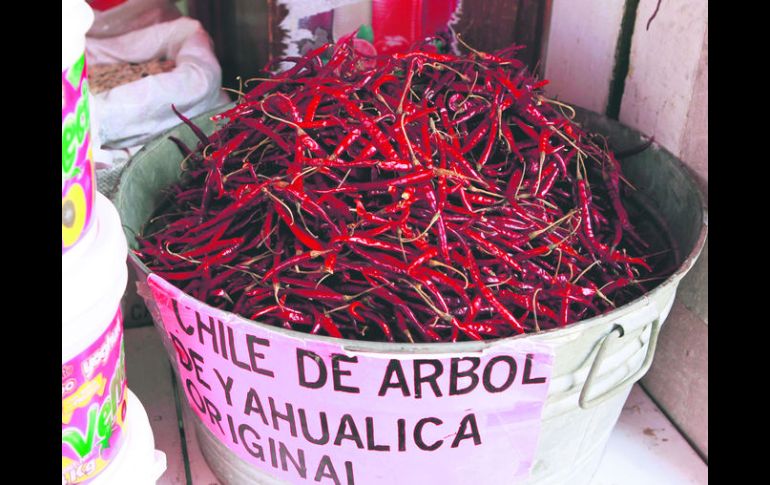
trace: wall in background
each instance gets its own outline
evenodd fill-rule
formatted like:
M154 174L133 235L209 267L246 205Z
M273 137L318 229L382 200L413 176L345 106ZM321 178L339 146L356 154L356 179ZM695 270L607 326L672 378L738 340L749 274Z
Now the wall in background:
M187 0L189 14L200 21L212 37L216 54L222 68L222 81L224 88L239 89L239 75L243 80L261 75L260 71L269 60L269 24L270 12L268 0Z
M551 81L546 88L547 94L596 112L604 113L607 107L610 84L615 63L615 55L624 6L622 1L570 0L554 0L552 11L545 58L545 78ZM577 19L591 19L590 22L575 21Z
M261 75L260 71L271 58L280 57L286 46L286 33L280 25L290 13L295 17L303 11L318 13L319 5L296 0L181 0L184 11L201 22L212 37L216 53L222 67L224 86L233 89L239 88L237 77L245 79ZM541 73L544 35L552 0L491 0L480 2L469 0L459 0L458 16L453 26L471 46L487 52L508 46L512 43L522 44L526 46L520 53L520 58L532 66L538 66ZM421 0L423 10L439 9L440 0ZM344 5L352 2L340 0L329 0L328 5ZM402 0L396 3L403 5L412 3ZM289 12L287 6L299 10Z
M601 113L607 113L613 84L622 88L616 91L619 103L619 121L648 135L677 156L691 169L703 190L708 196L708 4L701 0L629 0L608 2L604 0L554 0L546 52L545 76L552 81L548 88L549 95ZM654 363L641 383L669 415L707 460L708 450L708 242L698 262L681 284L676 302L661 332ZM627 63L627 72L616 78L618 63ZM617 49L624 37L630 42L629 50ZM623 18L634 20L624 25Z

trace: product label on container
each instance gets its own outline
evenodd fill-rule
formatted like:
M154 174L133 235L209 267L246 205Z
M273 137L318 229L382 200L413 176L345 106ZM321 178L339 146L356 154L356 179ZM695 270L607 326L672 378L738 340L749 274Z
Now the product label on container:
M119 310L111 324L102 336L76 357L62 364L62 484L82 483L98 475L117 453L122 442L124 422L126 411L125 392L126 384L124 360L122 315Z
M540 419L552 372L553 352L549 346L522 340L497 344L483 352L459 352L417 355L356 351L349 342L324 342L285 335L198 302L154 274L147 279L169 350L173 352L179 378L191 408L211 432L234 453L266 473L291 483L354 484L441 483L446 485L476 483L507 485L528 477L533 462L540 429Z
M65 252L77 243L90 227L96 190L93 158L91 153L90 120L85 55L83 54L76 63L62 72L62 251Z

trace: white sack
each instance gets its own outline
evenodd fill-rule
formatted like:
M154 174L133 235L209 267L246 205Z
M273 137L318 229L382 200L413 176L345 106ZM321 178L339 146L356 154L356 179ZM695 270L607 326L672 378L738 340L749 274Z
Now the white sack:
M141 63L160 58L174 59L176 66L172 71L148 76L136 81L93 95L91 108L95 141L101 142L101 148L116 148L131 147L143 144L180 122L171 109L172 104L186 116L192 117L229 102L229 98L221 89L221 69L214 53L211 39L199 22L187 17L154 25L116 37L99 39L87 37L86 48L87 61L89 65L109 63Z

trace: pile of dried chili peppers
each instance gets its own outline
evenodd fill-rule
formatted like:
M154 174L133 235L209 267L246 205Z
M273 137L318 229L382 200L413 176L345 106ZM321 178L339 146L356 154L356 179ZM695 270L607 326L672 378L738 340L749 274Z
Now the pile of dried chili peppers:
M560 327L605 312L646 292L656 274L642 255L649 247L632 226L621 198L625 187L619 164L598 138L583 131L564 114L570 108L541 94L546 81L538 81L515 56L516 46L491 53L443 54L427 41L407 53L372 60L356 52L350 37L295 58L281 60L294 66L262 80L239 98L236 106L216 117L223 125L209 137L180 115L201 141L193 150L174 138L185 156L183 182L171 188L170 196L139 239L138 255L149 268L195 298L253 320L298 331L350 339L405 342L448 342L497 338Z

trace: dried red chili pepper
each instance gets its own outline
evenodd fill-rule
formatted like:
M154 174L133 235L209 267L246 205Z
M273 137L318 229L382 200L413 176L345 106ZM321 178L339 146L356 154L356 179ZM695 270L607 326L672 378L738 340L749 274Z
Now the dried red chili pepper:
M555 327L601 313L646 291L640 281L654 281L650 261L637 252L647 244L636 231L623 204L620 165L613 156L558 111L540 92L547 81L535 79L515 57L516 46L485 54L471 49L468 55L441 54L423 44L408 53L375 59L361 58L348 35L335 45L320 46L303 56L272 61L267 68L289 66L243 94L237 105L214 118L225 123L208 136L180 115L200 142L194 149L172 138L185 158L183 180L175 186L154 227L138 238L137 254L161 276L208 303L272 325L340 338L435 342L497 338Z

